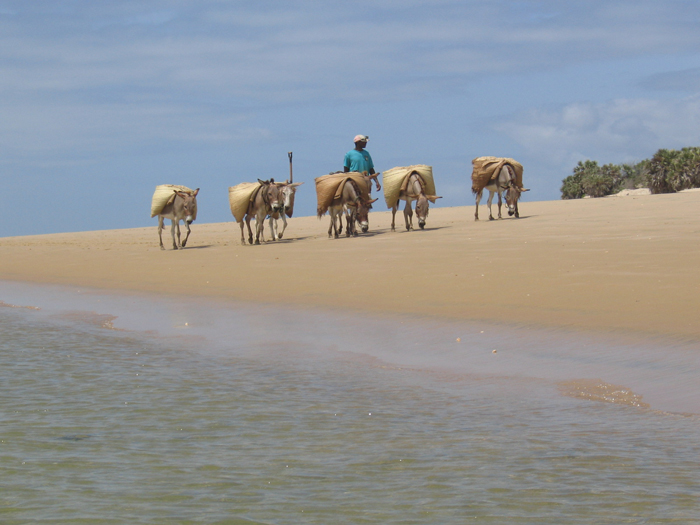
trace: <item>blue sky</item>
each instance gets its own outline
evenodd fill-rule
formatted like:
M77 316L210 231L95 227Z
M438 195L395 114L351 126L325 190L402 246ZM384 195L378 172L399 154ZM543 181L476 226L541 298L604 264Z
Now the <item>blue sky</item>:
M561 182L581 159L619 163L649 158L657 149L700 146L700 3L696 0L636 1L377 0L370 2L168 0L96 2L92 0L0 1L0 177L4 188L5 220L0 223L0 236L137 227L157 224L148 214L154 186L165 183L200 187L198 223L231 221L226 188L241 182L288 175L287 151L294 151L294 180L306 182L299 190L296 214L315 214L314 177L342 168L343 157L358 133L370 135L369 148L378 171L415 163L432 164L441 206L474 205L470 189L471 159L481 155L512 156L525 166L526 201L559 199Z

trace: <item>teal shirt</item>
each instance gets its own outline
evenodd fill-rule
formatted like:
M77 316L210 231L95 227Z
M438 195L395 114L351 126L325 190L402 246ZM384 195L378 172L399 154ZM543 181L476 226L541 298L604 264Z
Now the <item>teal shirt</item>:
M369 153L364 149L360 151L353 149L346 154L344 160L344 167L348 168L350 171L362 173L368 175L371 169L374 169L373 161Z

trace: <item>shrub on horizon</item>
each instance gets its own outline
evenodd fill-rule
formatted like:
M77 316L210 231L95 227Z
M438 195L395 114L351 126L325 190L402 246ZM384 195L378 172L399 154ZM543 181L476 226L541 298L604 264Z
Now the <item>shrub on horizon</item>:
M574 169L572 175L563 179L561 189L562 199L574 199L586 197L600 197L616 193L624 189L649 188L652 194L669 193L692 188L700 188L700 147L689 147L679 150L659 149L651 159L646 159L637 163L616 165L610 164L599 166L597 162L592 160L580 161Z
M653 194L677 192L686 189L700 187L700 147L690 147L677 150L659 149L649 162L649 188Z

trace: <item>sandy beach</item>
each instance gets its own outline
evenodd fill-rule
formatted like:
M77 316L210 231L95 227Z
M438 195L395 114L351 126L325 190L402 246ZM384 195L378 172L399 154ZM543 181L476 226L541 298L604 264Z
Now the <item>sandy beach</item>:
M474 207L432 208L425 231L403 231L403 217L397 214L397 232L390 232L391 212L375 211L370 214L370 233L354 238L328 239L328 218L300 217L291 219L284 240L256 246L241 245L239 225L234 222L211 224L193 223L189 245L181 251L159 250L156 220L147 228L0 238L0 279L160 294L171 294L237 301L375 313L408 314L422 318L499 322L515 325L654 335L700 342L698 310L700 303L700 220L694 210L700 209L700 190L664 195L636 195L567 201L521 202L521 218L489 221L486 207L482 204L479 223L473 220ZM169 248L169 226L165 227L164 242Z

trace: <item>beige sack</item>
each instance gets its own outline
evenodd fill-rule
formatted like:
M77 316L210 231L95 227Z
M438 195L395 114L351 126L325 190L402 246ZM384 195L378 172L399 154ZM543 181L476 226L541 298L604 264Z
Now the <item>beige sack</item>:
M232 214L237 222L241 222L243 220L248 209L251 198L260 186L262 185L258 182L253 183L245 182L229 188L229 201Z
M346 180L351 179L358 185L363 200L369 200L368 178L358 172L339 172L322 176L315 179L317 198L317 214L319 218L324 215L334 200L340 198L342 193L342 189Z
M472 187L472 191L476 193L482 190L492 179L496 178L505 164L511 165L514 169L516 176L516 187L523 188L522 178L523 176L523 166L518 162L513 159L488 156L473 159Z
M386 204L388 208L393 208L399 199L400 192L405 182L410 175L415 172L422 178L425 185L425 191L426 195L435 195L436 193L432 170L432 166L422 165L415 165L406 167L397 167L387 170L382 173L383 190Z
M157 186L153 195L151 209L151 218L152 218L161 213L164 208L173 201L177 192L192 194L195 192L185 186L165 184Z

